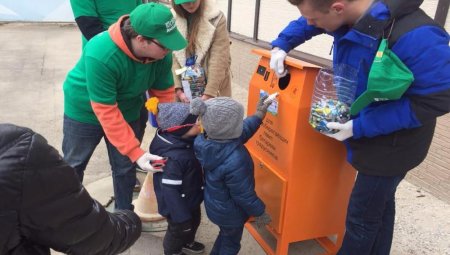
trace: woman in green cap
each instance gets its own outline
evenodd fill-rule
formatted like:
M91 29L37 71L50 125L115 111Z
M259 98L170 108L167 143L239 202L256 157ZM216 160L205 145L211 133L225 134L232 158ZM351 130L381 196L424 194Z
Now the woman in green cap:
M231 97L231 78L230 67L231 63L230 48L230 41L226 23L226 17L216 6L215 0L173 0L172 4L177 26L180 32L188 41L188 47L179 51L174 51L173 58L173 69L176 77L174 77L177 99L183 102L188 102L193 98L201 96L203 100L219 96L226 96Z

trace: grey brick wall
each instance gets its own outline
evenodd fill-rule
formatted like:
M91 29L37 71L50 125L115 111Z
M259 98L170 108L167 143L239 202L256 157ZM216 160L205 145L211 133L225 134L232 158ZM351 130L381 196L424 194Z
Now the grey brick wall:
M444 201L450 204L450 117L450 113L439 118L434 137L433 142L428 155L425 161L415 169L409 172L406 179L420 188L429 192ZM256 46L244 41L232 39L231 51L232 59L232 66L233 82L238 85L243 89L247 89L252 75L259 60L259 56L250 53Z
M450 127L450 115L448 114L439 118L432 144L427 157L423 163L413 170L407 175L407 180L429 192L444 201L450 204Z

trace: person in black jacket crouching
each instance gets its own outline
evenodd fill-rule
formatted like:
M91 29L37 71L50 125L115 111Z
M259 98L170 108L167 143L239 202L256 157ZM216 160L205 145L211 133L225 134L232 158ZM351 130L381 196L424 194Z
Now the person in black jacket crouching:
M69 254L117 254L129 248L139 237L141 233L141 222L139 218L134 212L126 210L119 210L113 213L106 212L101 204L92 198L80 182L73 168L66 164L55 148L49 145L45 138L30 129L9 124L0 124L0 255L34 254L32 255L50 254L50 249Z

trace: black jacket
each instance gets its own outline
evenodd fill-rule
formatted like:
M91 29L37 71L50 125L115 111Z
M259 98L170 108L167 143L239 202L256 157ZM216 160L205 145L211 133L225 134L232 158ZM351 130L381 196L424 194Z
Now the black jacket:
M88 193L79 181L73 168L67 165L55 149L49 145L43 137L29 129L15 126L10 124L0 124L0 255L9 254L28 254L33 255L50 254L49 248L69 254L117 254L127 249L139 238L141 231L141 223L136 214L130 211L120 211L113 213L106 212L102 205L90 197Z
M171 219L172 223L182 223L192 219L192 211L198 209L203 201L203 175L201 166L194 154L193 145L194 138L188 140L182 139L178 136L167 133L162 133L158 130L150 146L150 151L155 154L169 158L161 173L155 173L153 178L154 182L154 186L158 204L158 210L160 214Z

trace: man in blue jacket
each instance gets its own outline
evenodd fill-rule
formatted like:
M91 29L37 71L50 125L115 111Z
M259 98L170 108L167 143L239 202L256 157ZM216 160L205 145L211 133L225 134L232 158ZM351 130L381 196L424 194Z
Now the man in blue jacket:
M426 156L433 137L437 117L450 112L450 54L448 33L436 24L419 7L423 0L374 1L368 0L288 0L298 8L303 16L288 25L272 43L273 48L270 65L280 77L286 74L284 63L287 52L314 36L326 33L334 37L333 50L333 66L347 65L357 70L357 86L356 97L364 97L373 92L370 83L379 86L385 84L395 85L399 83L392 75L371 76L375 56L383 38L387 39L388 46L406 68L406 72L413 77L413 81L406 84L404 93L396 99L380 101L377 97L364 98L365 104L359 105L361 109L346 123L327 123L328 127L339 131L330 136L347 144L347 159L359 172L350 199L346 222L346 233L339 254L389 254L392 241L395 212L395 193L398 185L408 171L420 164Z

